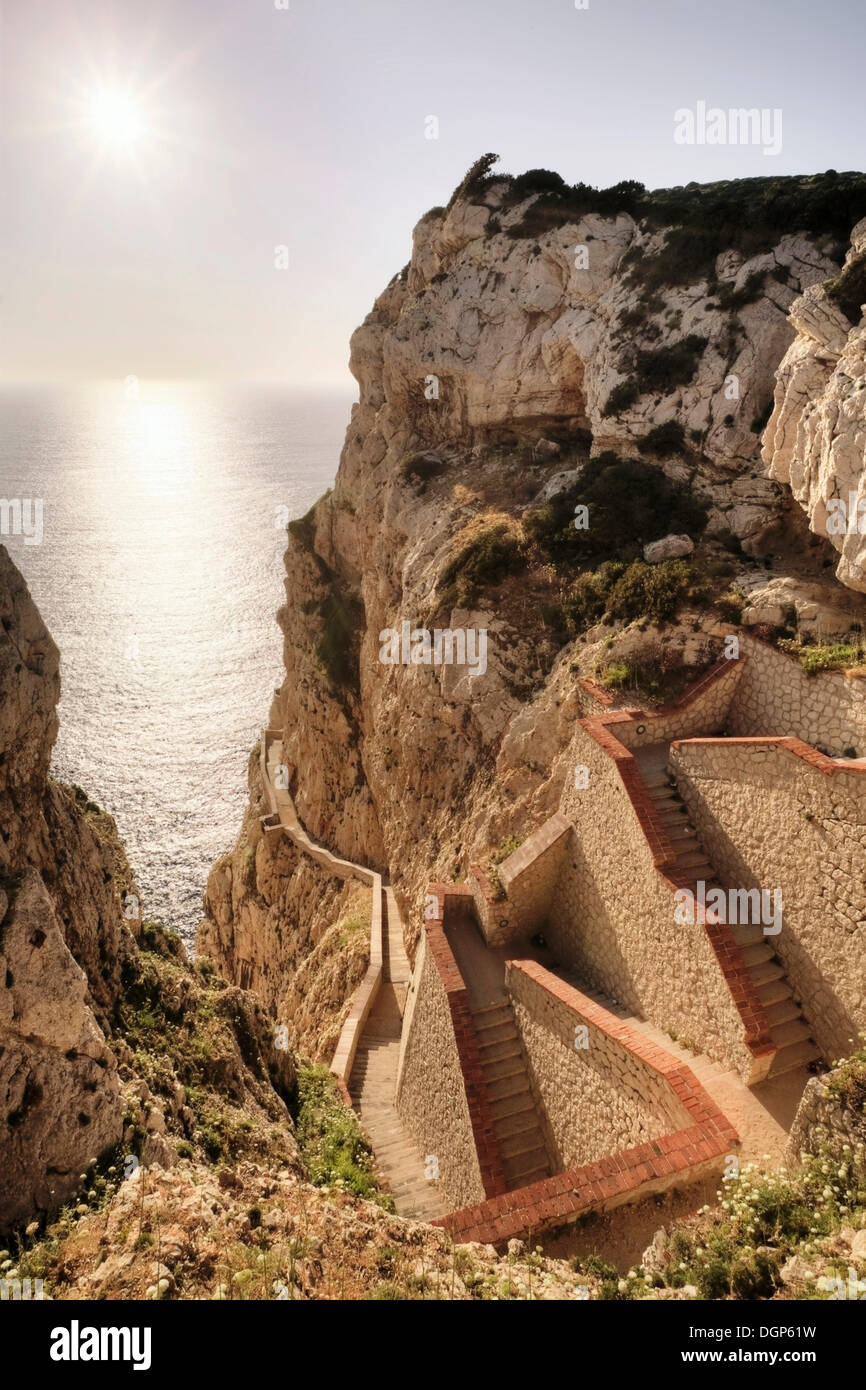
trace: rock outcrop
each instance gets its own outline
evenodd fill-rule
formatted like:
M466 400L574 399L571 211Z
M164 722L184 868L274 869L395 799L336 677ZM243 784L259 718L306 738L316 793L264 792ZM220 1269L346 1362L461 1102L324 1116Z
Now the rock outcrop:
M787 484L807 514L812 531L828 539L840 556L835 573L844 585L866 593L866 328L861 321L866 302L866 219L855 226L844 270L827 285L814 284L791 306L789 319L797 334L778 368L774 410L765 433L763 455L771 477Z
M182 1144L189 1155L215 1156L224 1148L270 1147L274 1162L296 1164L297 1153L286 1103L295 1085L294 1055L275 1045L272 1021L260 1000L242 990L191 972L179 941L137 917L134 883L112 820L77 789L58 785L49 774L60 686L58 653L15 566L0 546L0 1074L0 1231L56 1210L87 1183L97 1180L95 1162L117 1148L119 1166L174 1165ZM93 1201L102 1196L105 1174L88 1194Z

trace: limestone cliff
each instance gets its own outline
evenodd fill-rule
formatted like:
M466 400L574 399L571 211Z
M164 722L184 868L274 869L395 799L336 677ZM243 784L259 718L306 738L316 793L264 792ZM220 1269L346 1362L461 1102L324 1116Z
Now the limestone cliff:
M261 1003L240 990L193 976L178 942L129 914L134 884L112 821L78 789L62 787L48 773L58 723L59 655L15 566L0 546L0 1068L0 1230L56 1209L96 1175L94 1163L114 1147L125 1161L175 1163L180 1142L192 1153L220 1150L243 1125L254 1140L264 1126L290 1117L275 1087L287 1095L294 1079L291 1054L274 1050L271 1024ZM273 1153L291 1158L295 1144L287 1122L282 1141L270 1140Z
M651 621L601 623L600 587L633 560L641 584L642 545L662 539L661 557L694 553L695 566L668 572L720 587L778 582L793 613L803 587L813 612L833 610L823 551L780 484L765 477L759 438L771 405L775 370L796 336L787 314L810 288L837 274L851 227L866 206L861 176L752 181L649 195L628 184L608 191L570 190L545 170L512 179L495 177L481 160L445 208L433 209L416 225L410 262L389 284L352 340L350 366L359 384L334 489L290 529L283 627L286 676L269 718L281 731L298 812L309 833L347 857L389 871L398 891L417 908L429 879L461 877L473 860L529 833L556 808L566 771L561 755L576 713L574 672L589 673L613 655L695 670L711 658L720 628L712 596L693 587L665 634ZM328 894L256 847L249 819L236 851L210 877L202 942L232 979L241 978L237 961L264 949L255 938L279 874L282 912L328 924L337 907ZM379 659L383 635L406 621L416 627L487 630L488 652L484 676L454 665L392 664ZM565 539L581 489L591 490L594 522L582 564ZM419 913L408 913L410 946L417 940ZM856 616L843 604L838 623L844 632ZM262 807L254 773L251 817Z
M825 284L812 285L791 307L789 318L797 333L779 367L773 413L766 431L763 455L771 476L787 484L807 514L811 529L828 540L841 555L835 572L844 585L866 592L866 327L862 324L866 303L866 219L852 231L851 246L842 273Z

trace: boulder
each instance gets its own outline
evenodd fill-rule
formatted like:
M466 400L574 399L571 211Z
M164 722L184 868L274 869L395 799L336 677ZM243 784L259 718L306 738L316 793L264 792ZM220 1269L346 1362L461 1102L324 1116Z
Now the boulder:
M692 553L694 549L694 544L688 535L682 534L670 534L643 547L643 555L647 563L654 564L670 559L686 556Z

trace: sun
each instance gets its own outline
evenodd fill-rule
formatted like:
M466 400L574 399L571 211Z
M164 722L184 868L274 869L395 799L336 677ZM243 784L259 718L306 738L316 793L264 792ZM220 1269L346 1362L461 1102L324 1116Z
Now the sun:
M142 114L134 98L120 89L101 87L93 93L90 105L90 116L93 127L103 144L118 150L131 149L139 143L145 130Z

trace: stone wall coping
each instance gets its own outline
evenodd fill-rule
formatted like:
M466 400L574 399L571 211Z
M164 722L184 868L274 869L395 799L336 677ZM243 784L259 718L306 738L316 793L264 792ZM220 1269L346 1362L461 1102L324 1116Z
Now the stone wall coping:
M695 1122L713 1125L717 1128L728 1123L723 1115L687 1065L680 1061L602 1005L534 960L516 959L506 962L506 982L508 986L509 972L518 972L530 979L542 990L562 1005L575 1017L595 1028L664 1080Z
M824 775L841 773L866 774L866 759L846 759L827 756L795 736L758 736L715 737L696 737L674 740L671 745L672 749L688 748L693 746L712 745L728 747L733 746L759 746L779 748L799 758Z
M445 933L445 923L452 914L463 913L472 901L472 892L464 885L432 883L427 886L427 896L435 898L436 914L424 921L427 947L446 994L483 1188L488 1197L504 1193L506 1186L504 1167L481 1061L479 1043L465 983Z
M607 1210L669 1187L674 1179L691 1181L718 1168L720 1158L740 1146L737 1132L687 1067L587 996L532 960L508 961L507 971L520 971L586 1021L603 1031L664 1079L694 1122L669 1134L449 1214L433 1223L447 1229L456 1241L502 1244L508 1240L568 1224L590 1210Z
M499 876L506 894L514 879L523 873L537 860L546 853L571 831L571 824L562 813L557 812L546 821L507 857L499 864Z
M691 877L679 868L676 849L663 824L646 786L633 753L615 735L613 730L618 724L640 722L649 724L671 713L662 710L650 712L624 710L582 719L578 722L615 765L653 859L653 864L661 880L673 894L682 889L692 889ZM745 965L740 949L727 927L713 910L696 904L696 919L702 925L744 1026L744 1042L755 1063L753 1081L765 1075L776 1049L772 1041L768 1019ZM733 664L724 658L678 702L677 709L690 705L726 672Z
M628 720L634 720L639 718L641 722L654 718L667 717L689 707L705 693L707 689L736 667L737 662L723 657L701 677L686 689L677 700L649 711L633 706L625 706L611 711L611 716ZM577 683L600 703L609 707L614 705L616 698L589 678L583 678ZM599 716L607 720L609 716Z
M384 970L382 877L378 872L339 857L312 839L300 823L290 791L282 788L280 800L269 776L268 751L273 742L282 742L282 730L262 728L260 742L260 766L262 785L271 813L262 819L265 833L283 830L296 846L324 868L345 880L354 877L372 889L369 962L365 974L351 999L330 1066L331 1073L336 1077L342 1099L351 1107L348 1084L359 1043L368 1017L382 984Z

